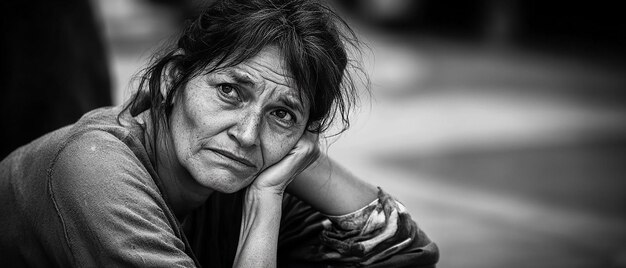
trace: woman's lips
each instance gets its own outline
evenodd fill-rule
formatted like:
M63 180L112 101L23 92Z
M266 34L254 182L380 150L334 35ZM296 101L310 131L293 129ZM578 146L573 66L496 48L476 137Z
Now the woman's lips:
M244 157L239 156L235 154L225 150L211 148L208 150L210 150L214 152L227 158L231 159L244 165L252 168L256 168L256 165Z

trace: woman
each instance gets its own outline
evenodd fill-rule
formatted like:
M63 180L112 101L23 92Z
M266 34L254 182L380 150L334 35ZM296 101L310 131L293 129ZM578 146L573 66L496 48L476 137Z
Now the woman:
M344 44L354 44L354 34L347 35L337 25L346 25L333 13L315 1L224 0L216 2L185 30L175 46L163 55L157 56L146 72L137 95L123 107L99 109L86 114L75 124L55 131L15 151L1 162L0 214L0 248L6 261L19 266L161 266L253 267L337 265L354 266L433 266L438 257L437 248L414 223L401 204L382 191L354 177L319 152L317 138L337 118L347 125L347 112L354 95L354 86L346 69L349 61Z

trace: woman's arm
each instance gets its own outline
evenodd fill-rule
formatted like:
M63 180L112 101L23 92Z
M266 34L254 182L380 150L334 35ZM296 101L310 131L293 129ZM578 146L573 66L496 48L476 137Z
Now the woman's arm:
M278 233L280 224L280 220L282 199L282 195L277 194L252 188L247 188L245 196L242 213L242 225L240 231L238 247L233 267L276 267Z
M306 169L298 175L288 187L287 191L307 203L320 212L327 215L341 215L353 212L368 205L377 198L378 189L374 186L359 179L351 173L324 154L322 154L317 160Z
M391 263L407 265L436 263L438 256L436 247L417 227L403 206L381 190L360 180L326 156L318 153L316 141L310 134L305 134L293 150L281 161L263 172L246 191L239 244L234 267L274 267L277 261L277 247L282 210L284 190L286 190L316 210L326 215L328 219L306 216L303 220L310 223L310 228L295 224L310 231L314 229L322 234L313 236L318 240L314 249L303 245L295 245L283 252L283 257L311 261L324 261L368 265L393 259ZM292 214L287 205L287 214Z
M286 188L296 175L306 168L319 157L319 150L317 146L317 135L310 133L305 133L295 146L282 160L263 171L246 190L243 207L242 222L237 251L233 267L276 267L278 237L282 209L283 195Z
M353 265L371 265L383 267L432 267L438 260L438 249L417 226L404 206L382 190L360 180L333 161L327 156L323 155L296 178L288 187L289 192L326 216L327 220L322 221L323 230L319 233L319 247L314 252L304 253L292 247L284 250L292 253L282 254L293 261L303 259L308 261L315 260L333 263L343 263ZM301 216L304 220L313 219L319 220L318 217ZM310 227L316 223L310 222Z

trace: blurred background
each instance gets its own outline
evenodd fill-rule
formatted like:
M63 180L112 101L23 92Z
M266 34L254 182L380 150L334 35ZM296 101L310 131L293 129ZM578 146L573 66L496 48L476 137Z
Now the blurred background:
M329 142L328 153L356 174L391 193L405 203L418 223L441 248L440 267L626 267L626 22L617 3L604 2L493 0L469 1L398 0L346 0L331 2L368 45L362 60L372 82L372 98L364 98L349 130ZM44 21L52 41L67 36L83 36L51 51L39 35L28 48L62 57L58 64L46 67L61 80L77 85L72 78L64 78L69 63L78 74L95 66L94 77L79 85L101 93L71 92L45 96L45 100L54 104L74 107L67 99L87 94L93 101L77 100L85 110L105 104L120 105L133 91L132 77L145 66L152 52L171 38L186 19L193 15L203 3L198 0L91 0L65 4L48 4L39 9L9 4L13 9L3 20L4 30L16 28L19 21L41 24L26 16L57 15ZM16 59L3 65L5 76L2 103L7 108L24 90L8 70L23 62L29 53L16 54L24 44L7 44L20 31L14 30L3 36L2 56ZM42 76L36 69L48 62L40 55L25 67L29 78ZM82 54L59 55L66 46L88 47ZM36 125L32 119L10 123L7 132L25 125ZM69 115L66 124L75 121L77 115ZM25 109L4 111L3 114L14 114ZM43 91L48 92L55 86L48 83ZM37 109L37 116L48 112ZM22 33L22 39L34 36ZM8 145L17 148L18 141Z

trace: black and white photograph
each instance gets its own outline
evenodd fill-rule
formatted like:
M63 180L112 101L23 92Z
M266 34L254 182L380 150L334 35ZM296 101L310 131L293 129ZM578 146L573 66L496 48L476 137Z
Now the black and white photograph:
M4 120L0 134L0 267L296 267L585 268L589 267L626 268L626 18L619 2L488 0L465 1L401 0L113 0L26 1L2 0L0 55L0 110Z

